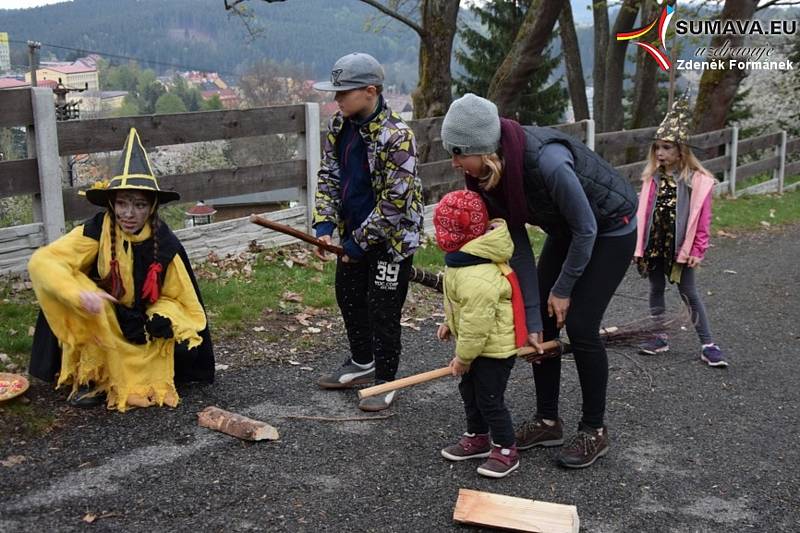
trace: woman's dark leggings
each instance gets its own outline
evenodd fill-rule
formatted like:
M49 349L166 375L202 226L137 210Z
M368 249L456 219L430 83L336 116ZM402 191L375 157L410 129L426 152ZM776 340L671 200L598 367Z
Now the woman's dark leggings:
M698 294L695 284L695 269L684 266L682 270L681 279L678 285L679 294L688 307L691 313L691 318L701 343L706 344L712 343L712 337L703 303ZM650 285L649 303L651 315L655 318L665 314L665 292L666 280L663 262L659 262L648 274Z
M608 305L630 264L636 241L636 231L616 237L598 237L595 242L590 260L583 273L574 286L565 325L572 348L582 392L582 424L594 428L603 428L608 377L608 361L606 351L599 334L602 319ZM569 248L570 238L555 238L548 236L538 262L538 277L544 327L543 335L545 341L557 338L559 333L554 317L547 317L547 298L560 273ZM561 357L546 359L540 363L532 364L537 397L537 415L547 419L557 419L560 387Z

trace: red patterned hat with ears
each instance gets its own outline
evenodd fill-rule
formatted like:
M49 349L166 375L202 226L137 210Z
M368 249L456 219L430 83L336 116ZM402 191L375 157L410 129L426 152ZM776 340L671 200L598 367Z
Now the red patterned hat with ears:
M466 190L458 190L446 194L439 202L435 210L433 219L437 244L444 252L452 252L457 251L468 242L483 235L486 231L489 219L488 211L484 202L478 193Z

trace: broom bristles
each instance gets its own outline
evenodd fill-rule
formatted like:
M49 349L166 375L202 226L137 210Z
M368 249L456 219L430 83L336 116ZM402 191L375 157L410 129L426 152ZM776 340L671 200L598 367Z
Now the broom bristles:
M601 336L607 346L616 346L637 344L657 334L667 334L678 329L691 321L691 315L687 308L682 311L639 319L623 324L614 328L601 328Z

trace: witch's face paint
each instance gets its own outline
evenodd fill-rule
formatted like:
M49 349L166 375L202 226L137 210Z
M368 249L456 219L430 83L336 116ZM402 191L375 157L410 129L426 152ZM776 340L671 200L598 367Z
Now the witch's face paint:
M152 206L151 202L147 195L142 191L130 190L124 190L116 193L114 203L114 210L117 224L128 234L133 234L137 233L142 229L150 214Z

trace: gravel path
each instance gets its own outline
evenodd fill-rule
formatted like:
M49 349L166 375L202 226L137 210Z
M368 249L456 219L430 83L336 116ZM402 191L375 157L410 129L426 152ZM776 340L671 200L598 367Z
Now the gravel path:
M219 373L216 385L183 387L181 408L136 410L123 415L102 410L78 411L64 406L62 395L37 382L28 395L34 404L56 410L56 428L44 437L26 441L2 427L0 459L21 454L25 462L0 468L0 531L257 531L444 531L464 529L452 523L452 512L459 487L576 505L585 531L621 532L752 531L798 531L800 527L800 462L798 440L800 311L799 226L725 239L717 238L699 277L714 333L731 356L729 369L710 369L699 362L697 340L692 330L675 335L669 355L641 357L632 349L611 352L608 421L613 450L589 470L567 471L555 466L551 450L523 451L521 468L504 480L486 480L475 474L476 463L448 464L438 453L463 430L463 414L455 380L446 379L404 391L389 418L377 421L327 422L289 418L293 415L344 417L358 415L355 391L331 392L319 390L314 383L320 371L339 362L345 352L341 337L309 358L294 354L300 365L287 364L286 357L267 357L251 367L234 364ZM246 443L196 426L196 413L207 405L215 405L273 423L282 435L278 442ZM451 348L434 341L434 320L421 321L421 332L405 327L402 375L446 365ZM631 270L608 314L609 325L645 315L647 284ZM508 395L514 417L519 422L534 409L530 366L520 361L514 369ZM578 424L580 396L574 365L568 360L563 369L561 414L570 430ZM220 342L220 363L226 363L225 354L258 347L250 338ZM669 288L668 301L678 304L675 288ZM82 520L89 512L98 518L90 525Z

